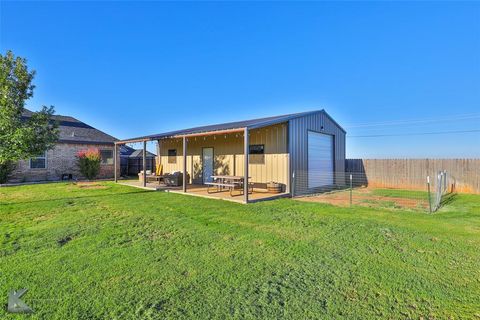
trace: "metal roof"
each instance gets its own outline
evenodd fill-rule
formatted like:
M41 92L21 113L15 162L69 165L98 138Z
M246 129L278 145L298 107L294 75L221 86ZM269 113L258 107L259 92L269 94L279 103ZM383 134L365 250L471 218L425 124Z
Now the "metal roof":
M133 141L155 140L177 136L201 133L212 132L223 130L246 128L251 129L259 128L288 121L292 119L305 116L316 113L323 113L331 119L344 133L346 131L337 123L323 110L318 110L298 113L262 118L241 121L218 124L203 126L168 132L156 134L121 140L118 143Z

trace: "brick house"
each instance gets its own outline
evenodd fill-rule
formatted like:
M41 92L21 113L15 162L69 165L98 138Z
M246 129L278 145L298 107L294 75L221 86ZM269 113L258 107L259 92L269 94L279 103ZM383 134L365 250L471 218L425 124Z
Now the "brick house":
M72 117L68 116L54 115L53 119L59 123L59 139L54 148L34 158L23 160L18 162L15 169L9 179L9 183L39 181L50 181L61 180L70 177L74 179L85 179L78 170L76 163L76 155L78 151L90 148L98 148L102 156L100 171L98 178L113 178L114 174L114 143L117 139L91 126ZM30 117L33 112L26 110L23 115L25 117Z

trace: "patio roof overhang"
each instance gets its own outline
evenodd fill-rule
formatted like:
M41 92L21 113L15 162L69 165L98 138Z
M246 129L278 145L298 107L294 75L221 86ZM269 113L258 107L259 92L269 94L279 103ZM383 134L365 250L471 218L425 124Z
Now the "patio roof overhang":
M185 138L193 137L213 135L222 134L226 134L244 132L246 128L242 127L243 128L236 128L220 130L207 131L203 132L188 133L182 134L176 134L159 136L155 136L139 138L130 139L117 141L114 143L117 145L121 145L129 143L133 143L153 141L158 140L174 138L180 138L187 137Z

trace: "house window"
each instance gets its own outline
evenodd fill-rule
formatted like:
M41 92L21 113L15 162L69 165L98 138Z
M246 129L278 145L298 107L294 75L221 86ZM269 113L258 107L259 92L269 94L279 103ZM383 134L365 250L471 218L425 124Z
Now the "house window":
M250 145L249 148L249 154L264 154L264 145L262 144L258 144L260 145Z
M258 144L260 145L250 145L249 148L249 160L250 164L265 164L264 145L262 144Z
M169 149L168 152L168 163L176 163L177 150L175 149Z
M34 157L30 158L30 168L33 169L45 169L46 167L46 152L43 152L43 153L36 157Z
M100 150L101 160L101 164L104 165L112 165L114 162L113 155L113 151L111 150Z

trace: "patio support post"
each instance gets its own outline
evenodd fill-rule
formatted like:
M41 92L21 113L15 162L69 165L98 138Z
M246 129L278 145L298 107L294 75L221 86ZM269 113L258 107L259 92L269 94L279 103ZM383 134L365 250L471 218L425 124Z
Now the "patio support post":
M157 154L156 165L161 165L161 144L160 140L157 140ZM157 161L158 159L158 163ZM162 173L163 175L163 172Z
M289 151L286 155L287 161L287 166L286 173L287 177L286 190L285 190L287 194L290 194L291 192L291 178L290 174L291 170L290 155Z
M146 180L147 182L146 173L146 141L143 141L143 151L142 155L143 167L143 186L146 187Z
M117 145L118 144L114 143L114 153L113 151L114 159L114 182L116 183L118 181L117 172L117 153L118 155L117 149Z
M187 140L185 136L183 136L183 184L182 182L183 188L183 192L186 192L187 190L187 185L186 187L187 181L187 154L186 156L187 150Z
M244 190L243 189L244 195L244 202L248 204L249 198L248 190L249 182L249 178L248 180L249 174L249 133L248 128L245 128L244 131L244 182L243 186Z

